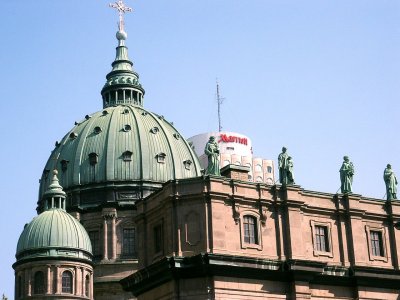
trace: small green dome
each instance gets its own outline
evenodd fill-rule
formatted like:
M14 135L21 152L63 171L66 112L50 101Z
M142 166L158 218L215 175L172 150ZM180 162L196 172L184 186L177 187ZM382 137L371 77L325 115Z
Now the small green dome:
M88 235L86 231L79 221L62 209L57 208L53 208L43 212L26 225L19 239L16 254L17 262L30 259L43 257L44 258L50 257L65 258L77 258L91 261L92 255L92 246Z

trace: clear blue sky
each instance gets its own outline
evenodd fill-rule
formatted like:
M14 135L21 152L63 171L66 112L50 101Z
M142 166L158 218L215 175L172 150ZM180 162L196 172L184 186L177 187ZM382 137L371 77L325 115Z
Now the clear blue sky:
M261 157L275 159L284 144L294 161L296 180L304 189L335 193L339 187L339 170L343 155L349 155L355 166L354 192L370 197L383 198L385 191L382 175L385 165L390 162L400 176L399 106L400 94L400 0L338 0L334 1L308 0L180 0L158 1L126 0L136 10L126 18L129 53L146 91L145 106L148 110L161 114L176 125L186 137L218 129L214 79L219 78L222 96L226 99L222 108L224 130L239 132L251 137L255 154ZM2 1L0 20L1 142L1 190L2 202L0 262L0 291L12 298L14 281L12 267L17 241L25 223L30 221L35 215L39 178L56 140L60 140L73 126L74 121L101 109L100 91L115 54L117 14L102 0L71 0L65 1L39 0L35 1Z

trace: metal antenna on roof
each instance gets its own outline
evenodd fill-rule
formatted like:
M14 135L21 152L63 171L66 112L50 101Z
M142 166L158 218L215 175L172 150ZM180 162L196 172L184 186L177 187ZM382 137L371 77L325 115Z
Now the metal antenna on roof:
M221 98L219 92L219 86L218 79L216 79L216 95L218 107L218 121L219 127L218 131L220 132L222 131L221 116L221 106L225 98Z

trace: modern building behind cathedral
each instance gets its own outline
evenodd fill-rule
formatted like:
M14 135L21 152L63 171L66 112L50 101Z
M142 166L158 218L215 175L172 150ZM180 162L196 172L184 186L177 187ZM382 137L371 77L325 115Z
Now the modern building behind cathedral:
M25 226L17 245L15 269L15 299L94 299L99 300L144 299L396 299L400 299L400 222L400 200L384 201L355 194L332 194L307 190L297 185L275 184L273 160L253 158L250 139L243 135L230 132L202 134L187 141L173 125L160 115L146 110L144 100L145 91L128 55L123 16L129 9L121 0L112 5L119 10L120 18L115 59L101 91L103 109L89 114L79 122L55 145L41 176L37 206L38 216ZM223 148L221 152L221 176L204 175L204 145L210 135L218 135Z

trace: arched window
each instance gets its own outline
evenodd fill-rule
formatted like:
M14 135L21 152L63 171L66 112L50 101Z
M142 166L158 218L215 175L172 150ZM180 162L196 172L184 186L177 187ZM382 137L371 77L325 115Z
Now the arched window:
M243 230L244 242L248 244L258 244L258 237L257 222L257 218L249 215L247 215L243 217Z
M90 275L88 275L90 274L86 275L85 280L85 296L88 297L90 296Z
M73 287L72 283L74 282L72 281L73 277L72 273L69 271L64 271L62 275L62 292L64 293L68 293L72 294Z
M268 173L272 173L272 167L271 166L267 166L267 171Z
M34 294L43 294L45 289L44 288L44 273L40 271L39 271L35 273L34 278L34 286L33 291L34 289Z

